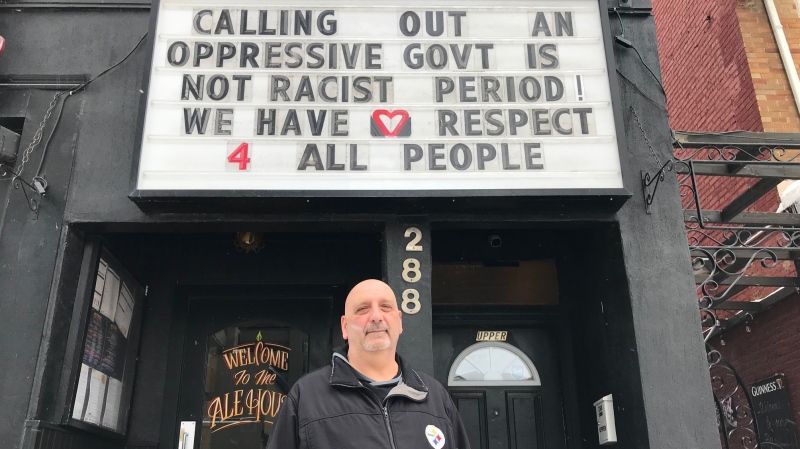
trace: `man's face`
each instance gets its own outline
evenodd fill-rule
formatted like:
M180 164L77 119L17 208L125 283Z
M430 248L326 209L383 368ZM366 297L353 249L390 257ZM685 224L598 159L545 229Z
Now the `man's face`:
M397 309L396 299L390 287L381 281L373 280L369 280L359 283L348 295L345 305L345 314L341 319L343 339L348 340L351 348L371 352L396 348L397 341L402 331L401 312Z

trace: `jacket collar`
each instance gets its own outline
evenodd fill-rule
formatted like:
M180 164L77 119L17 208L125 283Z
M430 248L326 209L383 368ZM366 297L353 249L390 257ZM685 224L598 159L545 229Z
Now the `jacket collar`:
M349 364L347 357L349 347L346 343L344 346L334 349L332 357L331 367L330 384L335 386L358 387L362 385ZM402 375L401 384L415 391L405 395L417 400L427 395L428 389L416 371L398 354L396 354L396 360L401 370Z

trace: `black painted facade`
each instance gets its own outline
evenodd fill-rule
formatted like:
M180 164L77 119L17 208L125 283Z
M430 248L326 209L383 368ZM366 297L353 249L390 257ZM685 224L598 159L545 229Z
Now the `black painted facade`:
M557 263L560 306L519 311L488 305L470 308L428 307L406 319L401 351L425 372L436 369L433 332L440 326L491 320L513 326L552 325L558 342L568 448L598 447L593 402L609 393L614 395L620 449L716 448L715 421L675 180L667 175L648 214L641 194L640 173L659 170L653 152L664 161L670 157L671 143L662 93L634 52L621 46L614 47L626 147L625 185L631 197L383 198L299 198L135 203L129 198L148 45L147 40L123 63L65 100L58 127L49 122L42 133L49 141L41 173L49 187L37 211L31 211L25 196L7 180L0 181L0 363L0 448L173 448L179 379L174 358L182 337L181 300L188 290L210 286L269 290L270 285L327 285L344 291L366 277L383 277L398 289L404 229L412 225L422 230L429 260L470 259L553 259ZM28 83L37 74L53 85L77 74L88 79L121 60L149 30L150 5L143 3L19 2L0 4L0 31L8 45L0 60L0 118L25 118L16 168L58 89ZM72 325L86 243L98 238L147 288L128 434L122 439L74 429L61 423L72 391L76 331ZM621 13L626 35L652 68L658 64L653 18L646 8ZM238 253L233 244L234 233L245 230L265 232L266 248L258 254ZM41 143L32 153L21 175L28 180L44 157ZM430 305L430 264L423 260L422 302ZM488 235L501 235L505 243L497 249L485 245ZM619 33L617 15L610 13L612 32Z

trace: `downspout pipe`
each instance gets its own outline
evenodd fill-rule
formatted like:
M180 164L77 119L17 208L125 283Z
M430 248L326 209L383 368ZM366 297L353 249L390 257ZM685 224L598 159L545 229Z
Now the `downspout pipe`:
M764 0L769 20L777 45L781 58L790 86L797 110L800 115L800 80L792 56L789 45L786 39L780 19L775 5L774 0Z

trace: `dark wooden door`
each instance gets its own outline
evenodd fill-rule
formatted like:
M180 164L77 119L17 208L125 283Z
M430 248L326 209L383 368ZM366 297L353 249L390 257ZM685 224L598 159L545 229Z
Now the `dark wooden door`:
M182 367L176 428L176 448L191 447L186 441L189 437L182 429L182 423L194 423L193 449L227 449L233 447L256 449L265 448L277 414L290 387L304 374L327 364L331 353L331 330L333 297L286 289L257 296L225 298L190 298Z
M504 448L519 449L538 449L549 448L544 441L543 412L542 407L541 392L532 388L518 389L501 387L469 388L458 387L449 389L467 430L472 449ZM555 447L564 447L555 442Z
M509 333L505 342L486 342L479 345L483 352L490 348L505 353L502 365L484 369L479 360L485 361L487 367L493 363L483 355L475 360L474 372L464 377L456 375L454 381L450 371L454 364L471 363L469 359L459 362L459 354L477 354L476 338L478 331L492 331L501 330L495 324L491 327L447 328L434 330L435 373L438 380L448 387L467 430L472 449L566 449L566 439L561 381L558 363L557 347L554 336L546 329L502 328ZM458 379L470 381L468 386L457 386ZM531 365L531 372L519 365ZM521 354L516 362L506 362L514 359L517 354ZM481 373L481 371L495 371L495 373Z

